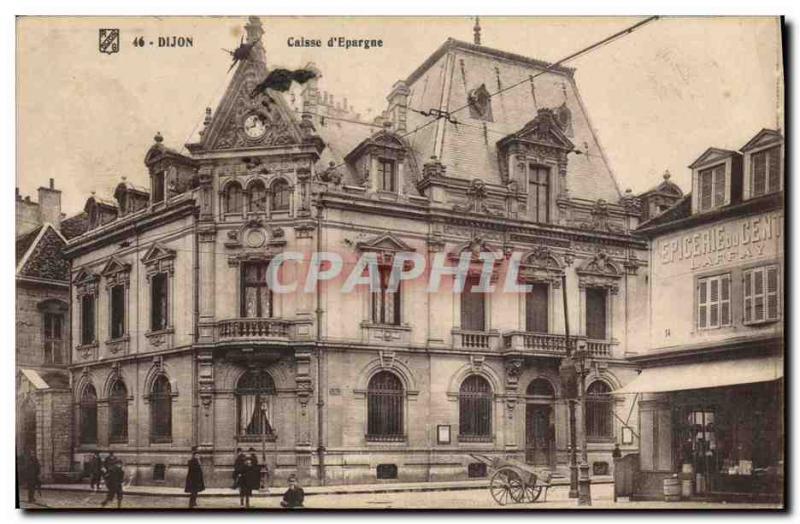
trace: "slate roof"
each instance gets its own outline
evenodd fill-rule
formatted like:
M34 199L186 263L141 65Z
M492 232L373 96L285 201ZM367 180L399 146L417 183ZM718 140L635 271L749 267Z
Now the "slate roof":
M69 240L86 232L89 228L89 218L87 212L82 212L61 221L61 232L64 237Z
M36 230L42 232L41 237L37 236L38 240L29 245L23 253L17 252L17 264L19 265L27 253L27 258L17 272L17 276L69 282L69 262L63 257L62 252L65 242L61 235L48 223ZM18 239L17 248L21 245Z
M33 230L16 238L16 260L15 264L18 264L28 250L41 232L42 226L39 226Z

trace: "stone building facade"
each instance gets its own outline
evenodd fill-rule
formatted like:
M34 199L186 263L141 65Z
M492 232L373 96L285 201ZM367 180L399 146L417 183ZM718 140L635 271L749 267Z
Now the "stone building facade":
M597 475L611 472L611 452L624 427L637 425L629 400L609 396L637 374L628 360L647 340L639 326L646 321L647 243L630 235L641 219L640 201L621 193L590 125L571 69L450 39L389 93L387 111L373 123L355 123L322 110L317 78L306 83L299 115L290 110L282 92L253 90L268 72L260 21L249 20L246 40L255 44L185 154L166 147L160 134L144 158L151 180L149 192L122 182L114 192L116 203L92 196L85 207L91 230L67 243L72 266L73 350L71 366L76 462L95 450L115 450L136 482L181 484L191 446L198 446L208 486L229 486L236 447L255 449L278 483L294 472L307 484L456 479L487 474L471 455L509 456L566 471L569 419L557 371L567 345L565 315L573 341L585 342L589 351L589 458ZM445 275L439 292L427 292L427 277L402 282L396 292L381 277L377 293L360 284L345 292L348 274L362 275L358 260L373 260L382 275L403 253L415 253L430 264L438 258L450 266L467 263L466 289L475 287L485 266L497 288L492 293L453 292L453 278ZM343 270L339 276L305 284L314 266L327 275L332 263L314 264L313 253L338 254ZM520 262L520 282L532 285L528 293L504 293L501 286L514 259ZM416 111L445 110L467 105L449 118L433 119ZM277 286L268 284L268 264L282 256ZM490 93L533 76L538 78L493 98ZM639 442L633 439L621 447L635 452Z

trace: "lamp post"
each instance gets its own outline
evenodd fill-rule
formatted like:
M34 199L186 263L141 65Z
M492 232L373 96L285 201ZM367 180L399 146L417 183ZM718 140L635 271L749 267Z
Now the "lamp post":
M267 406L266 401L262 401L260 405L261 417L261 433L262 455L262 461L260 469L261 485L262 491L266 486L267 481L266 476L267 467L266 462L266 442L267 420Z
M564 313L566 357L562 361L559 370L563 395L568 399L569 421L569 447L570 481L569 498L578 498L578 476L576 434L575 400L576 392L575 362L572 356L572 347L570 335L566 286L566 275L561 274Z
M581 434L581 459L579 467L580 474L578 481L578 506L582 505L591 506L591 482L589 471L586 426L586 396L585 379L589 371L586 365L586 360L588 356L588 346L585 340L579 340L576 345L576 353L578 368L578 379L581 408L581 423L583 427Z

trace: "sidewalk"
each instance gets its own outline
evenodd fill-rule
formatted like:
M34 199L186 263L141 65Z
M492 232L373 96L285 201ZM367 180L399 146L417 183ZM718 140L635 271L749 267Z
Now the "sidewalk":
M388 493L443 491L479 489L488 489L489 479L439 482L388 483L326 486L313 486L303 487L306 496L325 495ZM142 485L124 486L125 495L167 496L174 497L189 497L182 487ZM88 483L74 484L46 484L42 486L43 490L74 492L93 492ZM238 492L229 488L208 488L198 495L202 497L223 497L238 496ZM271 488L268 492L258 491L253 493L253 497L273 497L282 496L284 487L278 486ZM613 482L612 476L600 476L592 478L592 484L609 484ZM570 481L566 478L553 478L552 486L566 486ZM104 487L99 491L105 491Z

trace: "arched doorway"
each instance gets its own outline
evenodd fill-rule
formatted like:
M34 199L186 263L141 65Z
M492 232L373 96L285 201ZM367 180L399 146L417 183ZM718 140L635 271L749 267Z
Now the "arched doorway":
M526 391L526 419L525 423L526 431L525 437L526 455L526 462L533 465L549 467L553 465L555 446L555 416L554 409L555 393L552 385L547 379L537 378L530 383Z

